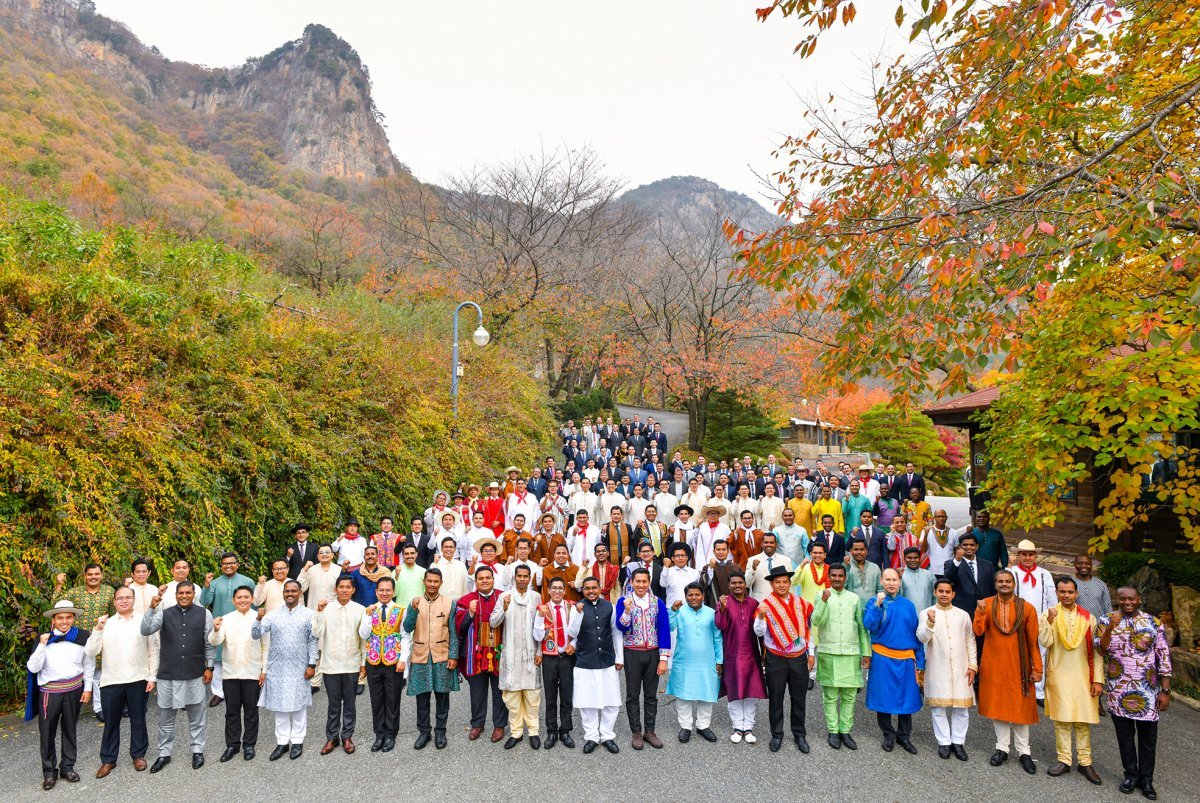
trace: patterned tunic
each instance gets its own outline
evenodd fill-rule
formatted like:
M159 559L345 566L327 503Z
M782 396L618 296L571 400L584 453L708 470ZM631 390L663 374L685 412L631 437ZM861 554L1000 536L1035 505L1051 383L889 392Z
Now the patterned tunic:
M1139 611L1130 618L1123 617L1112 631L1108 651L1102 651L1099 635L1109 626L1111 615L1101 616L1096 630L1095 647L1105 653L1105 685L1104 702L1107 709L1113 715L1135 720L1158 721L1157 695L1161 690L1160 677L1172 675L1170 654L1162 626L1158 619L1145 611Z
M441 693L459 690L459 676L457 672L447 668L447 662L434 662L431 655L429 660L422 663L410 662L408 668L407 696L411 697L426 693L435 692ZM459 639L457 626L451 621L447 623L449 633L448 654L455 657L459 655ZM416 629L419 611L417 607L409 606L403 621L404 632L411 633ZM457 601L451 600L450 611L457 610Z
M297 712L312 705L311 683L304 676L306 667L317 662L319 642L312 629L313 610L298 605L294 608L283 607L267 615L252 626L252 638L261 639L266 633L270 635L265 681L258 704L275 712Z
M76 616L76 626L85 630L94 630L99 617L113 614L115 610L113 606L114 588L108 585L102 584L95 593L91 593L82 585L70 588L62 594L56 596L56 600L68 599L82 612Z

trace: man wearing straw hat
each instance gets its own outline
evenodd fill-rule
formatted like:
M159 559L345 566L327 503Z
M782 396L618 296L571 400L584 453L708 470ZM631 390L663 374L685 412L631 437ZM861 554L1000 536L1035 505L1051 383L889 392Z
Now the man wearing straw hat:
M60 600L53 608L44 612L44 616L52 621L52 631L41 635L37 647L26 663L29 674L25 721L33 719L35 709L39 724L44 790L53 789L59 777L74 784L81 779L74 769L77 754L76 731L81 705L90 702L95 663L84 651L90 633L75 626L75 618L82 612L69 600ZM62 738L61 758L54 742L61 728Z

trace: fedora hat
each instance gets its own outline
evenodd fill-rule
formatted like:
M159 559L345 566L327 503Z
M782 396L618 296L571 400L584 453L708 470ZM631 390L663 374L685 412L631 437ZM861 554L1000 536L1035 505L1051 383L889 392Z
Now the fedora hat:
M62 613L70 613L79 616L84 612L75 606L72 601L63 599L57 602L52 609L44 611L43 616L46 618L52 618L56 615Z

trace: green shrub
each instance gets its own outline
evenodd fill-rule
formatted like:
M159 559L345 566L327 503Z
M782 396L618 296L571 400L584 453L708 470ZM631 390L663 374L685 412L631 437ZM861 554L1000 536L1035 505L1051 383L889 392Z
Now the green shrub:
M599 415L603 417L610 415L617 421L616 405L610 393L606 389L597 387L590 390L586 393L565 400L554 402L552 407L557 420L563 423L572 419L579 426L585 417Z
M1152 565L1159 571L1165 582L1187 586L1200 591L1200 555L1134 552L1113 552L1104 554L1099 574L1110 585L1124 585L1132 575L1145 565Z

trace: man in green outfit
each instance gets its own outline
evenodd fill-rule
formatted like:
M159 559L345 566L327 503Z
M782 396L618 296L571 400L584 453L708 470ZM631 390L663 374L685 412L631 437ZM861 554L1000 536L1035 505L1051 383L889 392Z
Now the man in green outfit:
M853 592L864 604L883 590L881 582L881 570L879 566L868 559L868 545L862 538L856 538L849 544L849 554L846 561L846 590Z
M211 572L206 574L204 587L200 597L200 604L209 610L213 618L222 617L234 611L233 596L238 587L244 586L255 589L255 581L248 577L239 573L239 559L234 553L226 552L220 556L220 576L215 577ZM224 699L222 677L222 660L224 644L217 649L211 685L212 696L209 702L210 708L219 705Z
M818 648L816 679L822 688L823 705L829 733L828 742L831 748L838 749L843 745L852 750L858 747L850 734L854 719L855 695L863 684L863 670L870 666L870 641L862 620L864 602L855 594L846 589L847 572L843 565L830 565L829 570L830 588L822 591L817 599L811 622L816 632Z

